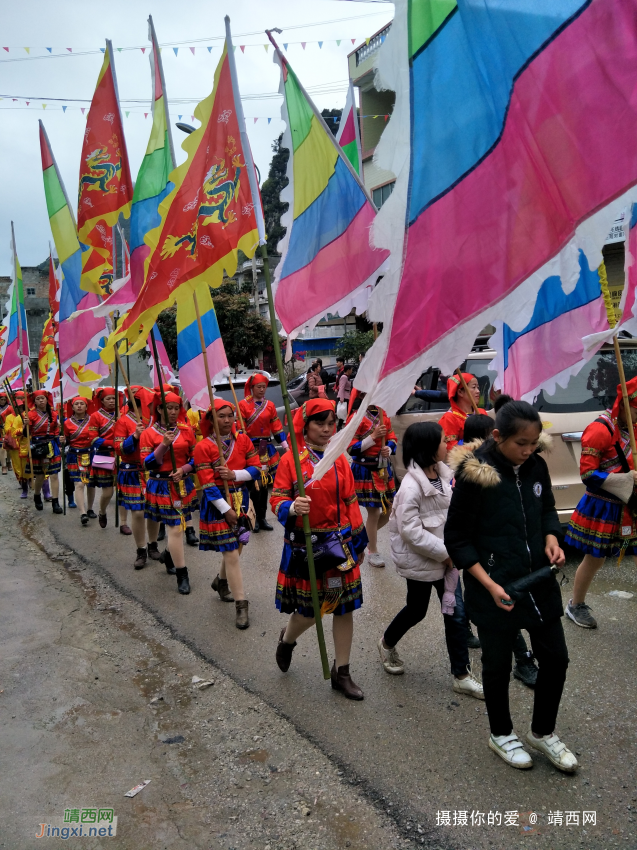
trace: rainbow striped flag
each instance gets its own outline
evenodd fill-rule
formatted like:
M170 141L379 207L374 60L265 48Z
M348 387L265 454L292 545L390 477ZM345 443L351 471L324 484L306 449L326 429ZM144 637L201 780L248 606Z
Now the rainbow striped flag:
M158 371L154 355L154 351L150 335L147 341L147 349L150 355L149 364L151 382L153 386L157 386L161 383L173 384L177 383L177 379L174 373L159 327L156 323L153 329L159 362L160 370Z
M126 337L131 344L131 351L136 351L144 345L159 313L174 304L190 299L194 290L203 282L215 288L222 284L224 271L231 277L236 271L238 250L252 257L259 240L256 213L246 163L251 161L251 155L244 150L242 131L238 121L238 94L233 83L227 41L215 72L213 89L210 95L195 108L195 116L202 125L186 138L181 147L188 153L187 161L175 169L169 177L175 187L159 206L160 224L144 237L150 252L145 263L144 283L138 297L116 332L111 335L102 356L109 362L114 358L113 346Z
M0 369L0 380L8 379L11 386L22 386L21 367L24 371L24 381L27 382L31 376L29 361L29 345L26 314L25 310L22 273L17 254L13 222L11 222L12 276L12 282L8 291L8 300L6 306L8 312L4 322L7 328L6 343Z
M38 377L39 387L50 391L59 395L59 371L55 348L55 321L50 311L43 330L38 357Z
M359 176L360 176L362 167L362 156L360 136L360 131L353 85L351 78L350 81L345 106L342 113L338 132L336 138L344 153Z
M177 310L177 340L180 384L192 407L198 410L206 410L210 404L200 336L194 301L190 299L179 304ZM199 284L195 292L200 313L211 380L212 385L228 376L230 372L210 290L207 283Z
M105 319L94 316L93 310L99 303L99 295L82 291L80 285L82 269L82 248L78 239L75 222L59 171L44 126L40 120L39 129L44 187L49 220L60 265L62 276L60 289L58 334L60 363L65 397L70 397L77 384L96 385L108 371L103 364L95 363L94 356L105 333ZM87 311L80 317L72 318L78 311ZM92 368L86 369L87 362L94 364Z
M281 200L290 204L282 219L287 232L279 247L282 255L275 277L275 308L284 330L292 340L304 328L312 327L329 312L347 315L353 307L363 311L389 252L370 247L369 230L376 216L376 210L354 169L323 120L274 40L268 32L275 49L274 60L281 67L282 117L286 124L282 146L290 150L287 168L288 185L281 195Z
M81 289L102 295L109 294L113 276L113 242L112 229L121 215L129 217L133 192L118 96L112 45L107 39L104 59L88 114L80 165L78 201L78 237L83 246Z
M384 322L384 331L366 358L355 383L391 415L405 402L416 378L431 365L449 375L468 354L477 335L489 323L505 321L514 332L523 331L533 319L537 295L545 281L558 275L566 295L577 287L583 253L588 270L597 270L602 246L614 220L637 197L637 97L632 70L637 62L637 32L634 3L623 0L489 0L446 2L397 0L394 22L375 63L381 84L400 79L394 110L376 150L374 162L397 173L396 189L377 217L373 238L393 252L390 269L369 320ZM613 116L613 133L608 133L609 116Z

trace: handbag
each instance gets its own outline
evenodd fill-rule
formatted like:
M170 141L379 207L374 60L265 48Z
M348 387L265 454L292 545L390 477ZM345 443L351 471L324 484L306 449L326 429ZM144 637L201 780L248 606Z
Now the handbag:
M348 409L348 405L346 401L342 401L338 403L336 410L336 414L338 419L343 420L347 419Z
M321 575L328 571L337 568L340 572L345 572L351 569L357 564L352 554L352 541L351 532L346 538L341 529L339 483L338 471L334 463L336 485L337 523L338 531L327 533L322 543L311 547L315 562L316 572ZM289 540L292 547L292 555L294 559L307 562L307 548L303 545L295 545L294 540L295 533L291 528L288 535L288 523L286 523L286 536ZM295 516L290 517L294 525Z
M318 398L327 398L326 389L325 385L322 385L322 384L317 386Z
M113 471L115 467L115 457L113 456L94 454L92 460L92 465L97 468L109 471Z
M33 459L41 461L49 457L50 451L50 445L48 441L32 443L31 448L31 454Z

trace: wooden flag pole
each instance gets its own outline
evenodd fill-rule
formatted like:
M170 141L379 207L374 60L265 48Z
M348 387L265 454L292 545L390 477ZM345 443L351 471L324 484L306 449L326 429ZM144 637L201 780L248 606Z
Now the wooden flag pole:
M121 371L126 385L130 401L138 424L142 424L142 420L141 415L137 406L135 398L130 385L130 376L126 376L120 356L116 346L114 348L115 357Z
M34 475L32 455L30 439L30 431L29 414L27 396L27 392L24 377L24 370L21 352L20 355L20 368L22 385L24 396L24 405L25 415L23 418L27 433L26 435L28 444L28 454L30 469L30 476L34 488Z
M159 385L162 404L164 422L167 429L169 425L166 407L165 393L163 377L159 365L157 365L158 372L160 379ZM151 329L150 334L152 346L156 364L159 364L159 361L156 342L153 329ZM169 446L173 474L177 471L177 467L173 445Z
M53 345L57 361L60 386L60 436L64 438L64 426L65 422L64 405L64 395L58 346ZM65 446L60 443L61 467L62 485L63 507L63 515L66 515L66 500L65 477L66 466L65 457Z
M299 497L305 497L305 490L301 465L285 378L280 343L278 335L266 245L261 245L261 254L264 265L264 272L269 308L272 337L275 356L287 421L291 451L294 460ZM304 532L313 609L315 614L315 622L324 679L330 679L330 670L327 655L319 601L309 519L308 515L303 515L302 519Z
M625 373L620 349L618 337L614 336L613 340L622 393L626 423L626 427L628 431L633 461L633 468L637 470L637 444L635 436L635 429L632 423L631 414L630 402L626 385Z
M245 425L243 419L240 409L239 404L233 382L228 375L228 382L231 389L236 407L240 426L242 431L246 433Z
M206 378L214 428L220 463L224 463L223 448L215 405L205 343L205 340L198 302L195 292L193 290L193 298L196 314ZM233 506L230 494L228 482L224 479L224 490L227 503Z
M383 411L380 407L376 406L379 414L380 424L383 425L384 423L384 415ZM378 336L377 322L373 322L373 327L374 341L376 341ZM386 467L379 467L379 473L380 477L384 479L386 476ZM386 435L384 435L381 440L381 448L384 448L386 445Z
M462 373L461 369L458 366L456 373L460 379L461 384L473 408L474 414L479 414L479 409L471 393Z

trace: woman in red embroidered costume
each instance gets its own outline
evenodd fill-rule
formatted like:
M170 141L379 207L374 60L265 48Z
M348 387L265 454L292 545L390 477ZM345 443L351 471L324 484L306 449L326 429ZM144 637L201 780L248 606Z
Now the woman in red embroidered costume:
M288 447L284 430L273 402L265 398L269 377L263 373L254 373L246 382L244 389L244 399L238 404L247 435L249 436L260 459L261 476L257 484L250 489L256 515L255 534L260 530L270 531L274 528L266 520L268 496L268 484L273 482L279 462L279 455L272 440L276 440L286 451Z
M120 533L134 536L137 550L134 568L138 571L145 566L148 555L154 560L160 559L157 541L158 525L145 519L146 497L142 462L140 452L140 436L149 423L142 420L143 394L144 387L131 387L141 422L137 419L132 406L128 405L125 413L119 417L114 430L114 441L116 453L120 459L117 482L119 498L120 524ZM126 524L128 511L131 512L131 528ZM146 537L147 529L149 542L146 549Z
M628 427L634 428L637 421L637 377L627 382L632 422L627 428L621 384L617 388L617 396L612 409L604 412L584 430L581 441L580 474L586 490L571 518L564 541L585 554L576 572L573 585L573 597L566 606L565 615L582 628L596 628L597 623L585 601L588 590L597 572L603 565L607 556L618 556L621 552L637 556L637 526L632 502L637 475L634 471Z
M89 519L87 512L86 491L89 481L91 469L90 447L93 437L89 429L90 421L90 416L88 412L88 401L85 397L77 395L66 403L67 413L64 423L64 435L62 439L67 446L65 467L75 487L75 498L81 510L80 520L83 526L88 525Z
M140 456L149 475L146 486L146 498L145 517L148 521L149 537L156 540L159 523L163 522L167 528L168 538L166 549L162 556L168 574L176 574L179 594L190 594L189 576L186 565L182 530L197 506L195 488L188 474L193 470L193 453L196 441L192 428L186 423L181 396L171 392L165 392L166 412L163 411L161 393L157 391L154 403L153 424L142 432L140 439ZM171 445L175 456L176 471L172 472Z
M260 462L251 440L245 433L238 433L235 426L235 407L225 399L214 399L223 451L223 463L219 458L219 453L213 428L211 408L201 421L203 440L196 445L194 453L195 467L202 489L200 512L200 550L222 552L222 566L211 587L218 592L221 599L228 602L235 601L237 628L244 629L249 627L249 604L245 596L240 561L241 544L247 543L249 536L247 530L237 527L240 516L246 514L249 503L247 484L260 476ZM228 504L224 496L224 481L228 483L232 503Z
M480 391L477 378L469 373L463 373L463 377L471 395L470 399L466 393L458 375L451 376L447 381L447 392L450 404L450 410L443 414L438 422L446 434L447 442L447 449L450 450L463 441L464 429L464 422L474 411L471 398L478 403L480 398ZM485 409L478 408L478 413L482 414L486 413Z
M31 441L31 455L33 463L34 483L34 502L37 510L43 510L42 494L42 487L46 477L50 476L50 486L52 498L52 509L54 514L60 514L64 512L59 503L59 481L58 474L61 468L61 462L59 436L60 432L57 412L53 408L52 394L44 390L37 390L28 395L29 415L29 425Z
M115 389L111 387L99 387L94 393L94 404L98 407L91 415L89 430L92 438L91 449L91 470L87 494L88 507L87 516L92 519L96 518L93 508L95 497L95 488L100 488L99 521L100 527L105 528L107 524L106 511L113 494L115 471L114 432L116 420L116 398ZM124 403L123 393L119 392L119 404L120 410Z
M367 509L366 531L368 536L369 562L371 566L381 568L385 566L383 557L378 553L377 540L378 531L386 525L389 520L392 505L396 491L395 481L393 471L389 458L396 452L397 442L389 417L375 406L370 404L348 449L353 459L351 468L355 483L359 506ZM357 391L352 399L348 421L353 417L366 394Z
M13 408L9 402L9 399L7 395L4 391L0 391L0 462L2 475L6 475L8 473L7 462L7 450L4 444L4 430L7 417L14 414Z
M316 613L313 609L306 555L302 516L309 515L315 559L320 610L319 615L333 613L333 632L335 659L331 674L332 688L341 691L348 699L361 700L365 695L352 680L349 671L350 654L353 636L353 611L361 607L363 599L360 566L363 560L367 537L357 500L352 473L345 455L341 455L321 480L308 485L304 499L299 497L293 453L289 452L280 460L270 504L279 521L285 526L285 540L277 582L276 605L280 611L291 615L285 628L281 630L276 656L277 665L284 672L288 671L297 638L314 624ZM324 399L314 399L307 402L295 412L293 425L298 442L304 482L309 482L336 425L334 402Z

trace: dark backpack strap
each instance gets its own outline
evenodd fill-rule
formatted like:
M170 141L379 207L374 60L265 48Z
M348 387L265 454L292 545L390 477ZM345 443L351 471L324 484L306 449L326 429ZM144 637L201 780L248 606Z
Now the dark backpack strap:
M622 468L622 472L626 473L631 471L628 462L619 442L617 440L614 445L618 458L620 464ZM614 436L614 430L605 418L600 417L593 421L605 425L611 435Z

